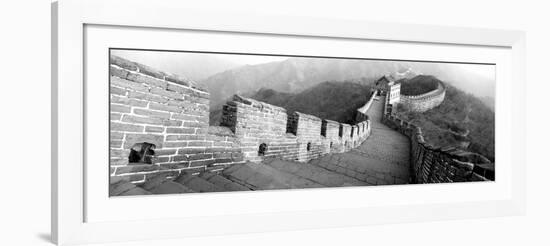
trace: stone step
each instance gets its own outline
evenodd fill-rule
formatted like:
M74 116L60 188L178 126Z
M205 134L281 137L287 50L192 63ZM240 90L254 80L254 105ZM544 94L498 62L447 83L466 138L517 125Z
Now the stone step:
M132 184L131 182L125 181L118 181L120 182L113 183L109 185L109 195L112 196L118 196L125 192L126 192L135 188L136 188L136 185Z
M290 173L281 171L263 163L261 164L253 165L255 171L264 175L272 177L272 179L279 183L282 183L289 186L291 188L320 188L325 186L313 181L303 177Z
M282 182L272 175L258 170L260 165L264 164L252 163L248 162L248 163L233 166L223 171L223 175L229 179L252 190L280 189L286 189L291 188L291 186Z
M166 181L150 190L151 193L156 194L170 194L189 193L194 193L195 191L181 184L171 181Z
M246 187L228 179L218 174L210 172L207 172L200 175L201 178L205 179L209 182L219 187L224 187L222 188L226 191L250 191L250 189Z
M385 162L379 160L371 159L365 162L366 158L359 155L353 151L352 151L341 157L335 156L331 159L321 159L316 162L312 162L313 165L316 165L328 170L334 172L365 182L371 185L404 184L407 183L408 177L408 170L405 168L393 167L397 165L397 164ZM387 170L388 168L394 168L389 170Z
M218 192L225 191L225 189L214 184L202 178L197 175L187 174L183 174L174 181L185 186L197 192Z
M109 188L109 192L110 196L124 196L143 195L147 195L151 194L151 193L144 189L128 181L122 180L119 181L111 184L110 184Z
M312 181L321 185L329 187L352 186L360 186L369 185L366 183L351 177L327 170L318 166L307 163L302 163L278 160L274 160L265 164L277 170L295 175Z
M178 183L172 182L172 173L168 172L161 172L151 177L145 182L139 186L145 190L146 190L153 194L168 194L187 193L191 193L195 191Z
M148 195L152 194L152 193L143 189L139 187L134 187L136 188L131 189L120 194L120 196L133 196L144 195Z

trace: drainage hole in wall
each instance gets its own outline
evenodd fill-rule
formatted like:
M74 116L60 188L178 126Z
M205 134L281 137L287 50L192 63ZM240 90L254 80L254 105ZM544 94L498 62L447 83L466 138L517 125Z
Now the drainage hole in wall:
M142 143L138 143L134 144L131 148L129 158L129 163L134 163L153 164L153 160L154 158L156 145L151 143L144 142Z
M260 156L264 156L267 152L268 147L267 144L263 143L259 145L258 154Z

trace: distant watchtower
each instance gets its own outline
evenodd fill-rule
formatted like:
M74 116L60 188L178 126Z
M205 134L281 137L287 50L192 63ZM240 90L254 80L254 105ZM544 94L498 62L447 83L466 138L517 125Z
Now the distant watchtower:
M386 75L378 79L375 83L375 88L388 97L389 97L389 103L393 105L394 105L400 102L400 91L401 85L400 83L395 81L394 77L391 75Z

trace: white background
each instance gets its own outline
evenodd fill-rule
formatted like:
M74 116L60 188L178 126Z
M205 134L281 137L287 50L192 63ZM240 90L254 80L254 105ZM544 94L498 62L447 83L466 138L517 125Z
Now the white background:
M216 1L189 1L190 8L200 8L220 10L227 9L261 13L401 22L483 27L509 29L522 29L527 31L527 81L528 85L527 174L527 216L375 226L356 228L348 228L226 236L117 244L109 245L180 245L184 244L211 245L335 245L354 244L403 245L407 244L440 245L486 244L491 245L548 245L550 241L547 235L550 222L550 201L548 179L550 168L545 154L549 135L546 128L549 110L543 107L548 104L545 98L550 88L548 80L548 61L550 38L547 24L550 20L544 1L429 1L425 0L405 1L326 1L285 1L281 0L257 1ZM2 87L1 106L2 118L0 124L2 132L1 147L2 151L0 219L0 245L48 245L50 204L50 135L50 76L50 5L49 1L41 0L31 1L23 0L4 2L0 15L2 26L1 51L2 67L0 79Z

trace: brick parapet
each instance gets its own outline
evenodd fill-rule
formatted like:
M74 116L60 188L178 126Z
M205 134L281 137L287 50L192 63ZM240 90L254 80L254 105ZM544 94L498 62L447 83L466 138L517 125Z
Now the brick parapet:
M220 169L227 165L243 162L243 156L238 139L230 129L219 130L209 126L209 93L194 82L184 78L154 70L149 67L114 56L110 57L110 133L109 137L110 145L109 159L111 176L113 180L124 180L136 183L144 181L161 173L168 174L167 178L174 177L184 172L196 172ZM155 145L153 163L129 163L129 156L134 145L140 143L149 143Z
M367 113L371 106L376 96L375 90L374 92L373 90L366 104L361 107L357 109L356 116L356 122L360 122L365 121L369 119L369 117Z
M315 116L298 112L290 114L283 108L235 95L232 100L227 102L223 109L222 125L232 129L239 140L246 161L260 162L263 158L274 157L295 161L306 162L326 154L343 152L359 145L367 138L367 131L357 135L354 140L351 134L351 128L364 128L368 125L367 121L355 126L319 118ZM268 147L265 153L260 153L260 145Z
M424 112L435 107L439 106L444 100L446 93L446 86L442 82L438 82L438 88L429 92L419 95L412 96L400 95L399 103L407 106L411 111L418 112Z
M481 164L488 164L489 160L481 155L460 150L453 148L436 148L425 142L421 128L396 116L393 112L392 106L386 98L384 105L384 113L382 122L391 128L403 134L409 138L411 142L411 174L413 183L431 183L452 182L479 181L494 180L494 172L480 167Z
M121 180L139 183L155 177L172 178L184 173L193 173L209 171L219 171L230 165L247 161L259 162L265 158L272 157L295 161L306 162L326 154L344 152L360 145L370 134L370 122L366 115L357 124L351 125L324 119L299 112L290 114L283 108L236 95L223 106L221 123L219 127L209 126L209 92L191 80L159 71L149 67L111 55L110 64L110 166L111 183ZM129 155L134 144L149 143L155 145L153 163L129 163ZM267 148L261 154L260 147L263 143Z

